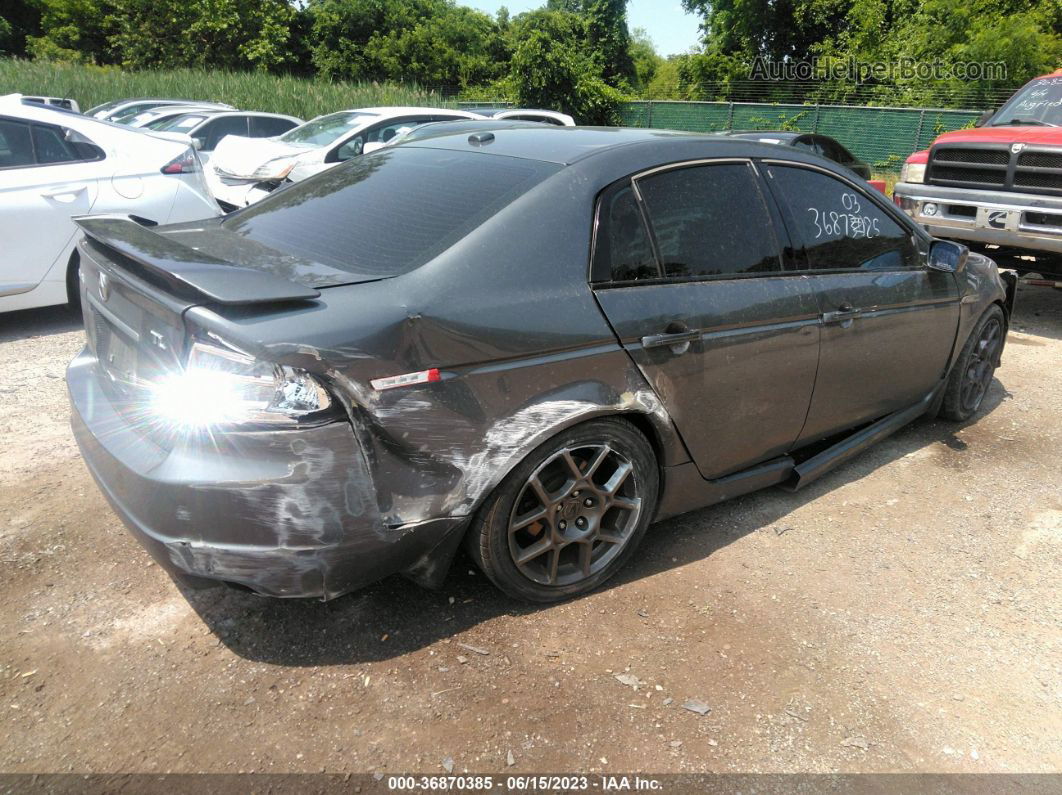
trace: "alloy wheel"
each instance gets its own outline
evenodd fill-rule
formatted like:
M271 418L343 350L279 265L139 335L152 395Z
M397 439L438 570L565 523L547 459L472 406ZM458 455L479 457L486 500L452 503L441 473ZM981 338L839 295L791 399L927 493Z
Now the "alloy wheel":
M625 456L605 443L567 447L555 453L536 469L519 492L509 519L508 535L509 551L518 570L529 579L542 585L559 586L580 582L600 571L622 551L637 527L643 504L643 497L634 464Z
M1002 326L998 318L992 317L984 326L976 343L970 352L963 378L960 394L961 405L964 410L972 413L978 409L992 380L999 349L1002 339Z

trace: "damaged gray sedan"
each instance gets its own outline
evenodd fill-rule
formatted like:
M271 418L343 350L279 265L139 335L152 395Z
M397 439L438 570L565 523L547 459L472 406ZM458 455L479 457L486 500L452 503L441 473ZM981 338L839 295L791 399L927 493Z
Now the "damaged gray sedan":
M795 150L708 135L544 127L441 136L363 156L221 219L153 228L116 216L81 218L81 294L89 343L67 371L75 433L86 462L114 509L156 560L176 576L221 581L273 596L331 598L396 572L437 587L462 542L488 577L509 595L546 603L598 587L633 557L651 522L773 484L799 489L861 449L923 414L966 420L979 410L1003 349L1015 290L990 260L929 236L875 192L835 164Z

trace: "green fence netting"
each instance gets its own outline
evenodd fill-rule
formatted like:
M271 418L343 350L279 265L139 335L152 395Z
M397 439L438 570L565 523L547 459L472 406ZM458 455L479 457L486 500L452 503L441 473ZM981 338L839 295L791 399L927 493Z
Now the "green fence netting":
M878 171L898 171L906 157L913 151L926 148L939 133L970 126L978 117L981 111L922 108L902 108L830 105L771 104L733 102L634 101L621 105L621 122L627 126L707 132L731 130L782 129L822 133L837 139L858 157Z

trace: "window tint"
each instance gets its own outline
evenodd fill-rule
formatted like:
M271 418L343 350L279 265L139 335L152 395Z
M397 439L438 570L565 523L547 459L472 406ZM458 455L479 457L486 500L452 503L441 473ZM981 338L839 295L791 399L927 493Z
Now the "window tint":
M919 262L916 247L911 232L895 220L865 193L829 175L808 169L771 165L767 173L787 205L794 229L795 245L804 247L809 269L863 269L886 270L917 266Z
M676 278L776 271L781 269L769 215L751 168L744 164L724 164L675 169L638 180L638 187L643 197L666 276Z
M594 256L594 279L610 278L614 281L627 281L659 277L659 272L648 235L630 183L624 183L607 192L601 202Z
M33 139L37 164L49 164L78 161L83 159L74 146L68 143L61 130L57 127L33 125Z
M33 147L31 142L29 125L19 122L0 120L0 168L14 167L30 165L34 163Z
M248 131L247 116L226 116L209 121L196 132L196 137L203 139L203 144L201 148L204 151L213 151L224 137L232 135L246 136Z
M251 126L250 133L251 137L270 137L279 135L296 126L296 122L287 119L268 117L253 116L251 119Z
M386 276L408 272L443 252L518 197L559 169L556 164L475 153L416 148L394 147L354 159L300 183L295 183L224 220L224 228L281 252L316 261L353 273Z

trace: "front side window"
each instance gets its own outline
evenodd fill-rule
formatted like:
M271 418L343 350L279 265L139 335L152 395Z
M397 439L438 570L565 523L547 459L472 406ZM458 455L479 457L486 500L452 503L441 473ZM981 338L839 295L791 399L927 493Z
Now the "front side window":
M803 249L808 269L844 269L889 270L919 266L918 252L912 233L867 195L853 186L825 173L809 169L771 164L767 170L768 178L776 188L791 220L796 246Z
M637 180L655 238L664 276L672 278L700 277L770 272L782 270L768 210L751 166L745 163L685 167L651 175Z

